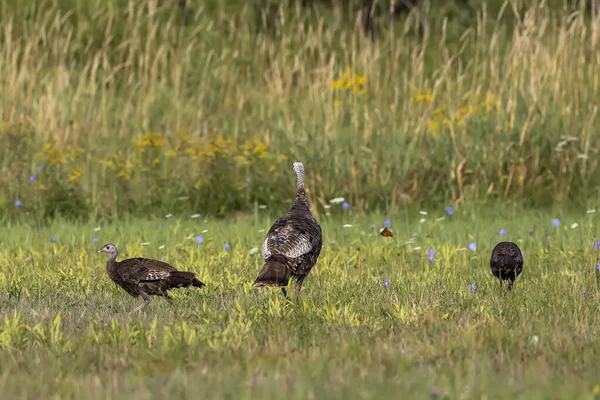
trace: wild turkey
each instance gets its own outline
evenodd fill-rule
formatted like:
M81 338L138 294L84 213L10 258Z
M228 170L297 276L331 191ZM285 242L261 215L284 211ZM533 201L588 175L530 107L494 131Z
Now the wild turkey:
M142 296L145 302L133 309L128 315L131 315L148 305L151 301L150 295L164 296L172 305L173 301L167 292L170 289L190 286L199 287L205 287L204 283L195 278L195 274L191 272L187 272L179 271L174 267L168 264L157 260L142 258L132 258L117 262L116 259L118 252L116 247L112 244L107 244L97 251L111 254L106 266L106 271L111 280L121 287L127 292L134 297Z
M268 286L281 287L284 295L287 299L287 293L285 288L288 284L290 277L296 277L295 291L297 300L304 280L317 261L322 247L322 232L320 226L311 212L307 201L304 183L304 167L302 163L296 161L293 165L297 177L296 196L292 206L286 214L276 220L267 234L262 246L262 258L266 261L254 283L254 287Z
M504 280L509 280L509 284L508 289L510 290L515 280L522 271L523 267L523 259L521 250L514 242L499 242L492 251L490 265L492 272L500 281L501 287Z

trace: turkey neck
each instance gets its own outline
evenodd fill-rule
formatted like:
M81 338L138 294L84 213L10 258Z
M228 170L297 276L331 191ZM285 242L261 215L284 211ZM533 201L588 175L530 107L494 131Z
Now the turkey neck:
M297 188L296 197L293 204L294 208L303 208L309 211L310 211L308 203L306 197L306 193L304 187L300 188Z
M116 261L117 256L117 252L114 252L110 257L108 261L107 260L106 270L109 275L115 270L118 264Z

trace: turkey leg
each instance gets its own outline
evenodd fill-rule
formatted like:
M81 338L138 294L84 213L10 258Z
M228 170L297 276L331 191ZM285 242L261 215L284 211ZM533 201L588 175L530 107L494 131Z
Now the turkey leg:
M144 298L144 302L139 306L130 311L128 315L130 316L135 313L139 311L143 308L150 304L151 300L151 299L146 293L142 292L142 297Z

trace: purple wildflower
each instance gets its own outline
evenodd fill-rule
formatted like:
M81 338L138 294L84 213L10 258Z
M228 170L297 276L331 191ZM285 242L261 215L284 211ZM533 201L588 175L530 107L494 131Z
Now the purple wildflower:
M600 271L600 262L598 262L597 264L596 262L595 269L596 271Z
M499 235L501 236L505 236L507 234L506 230L502 229L499 231Z
M94 237L92 240L93 243L98 243L99 239Z
M344 202L343 201L342 206L344 209L348 209L350 208L350 204L348 202Z
M454 211L453 207L449 206L445 208L445 210L447 214L447 215L452 216L454 215Z
M21 200L16 200L15 202L15 206L17 207L21 207L22 205L22 204Z
M34 181L36 180L36 176L35 175L31 175L29 179L32 183Z
M53 243L57 242L57 238L54 236L51 237L51 242L53 242Z
M468 246L471 251L476 251L477 249L477 244L474 242L470 242Z
M430 303L427 301L423 301L423 306L428 306Z
M382 283L384 287L388 287L390 285L390 281L388 280L384 280Z
M552 220L552 226L555 227L559 227L561 223L559 219L556 218Z
M433 263L435 260L433 256L429 256L428 259L429 263Z
M599 241L595 241L594 244L594 248L596 249L600 249L600 243Z
M37 166L36 169L36 171L41 172L42 170L42 166Z
M521 252L522 256L523 259L525 257L525 253L523 252Z
M231 249L231 245L229 243L225 243L224 245L224 249L226 250L230 250Z
M375 224L371 224L371 229L375 229L376 227L376 225Z
M435 255L436 251L433 249L431 247L428 251L428 255L431 256Z
M583 290L581 293L581 295L586 295L587 293L587 291Z
M476 291L478 286L475 284L473 283L469 285L469 289L473 292L475 292Z
M392 223L390 220L385 220L384 223L384 227L388 227L387 228L391 227Z
M200 244L203 243L204 240L202 236L196 236L195 239L196 243Z

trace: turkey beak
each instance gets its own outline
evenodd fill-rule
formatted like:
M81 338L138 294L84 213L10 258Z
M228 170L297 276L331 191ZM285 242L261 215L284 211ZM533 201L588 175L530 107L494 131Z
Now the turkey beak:
M103 248L102 248L97 251L99 252L105 252Z

